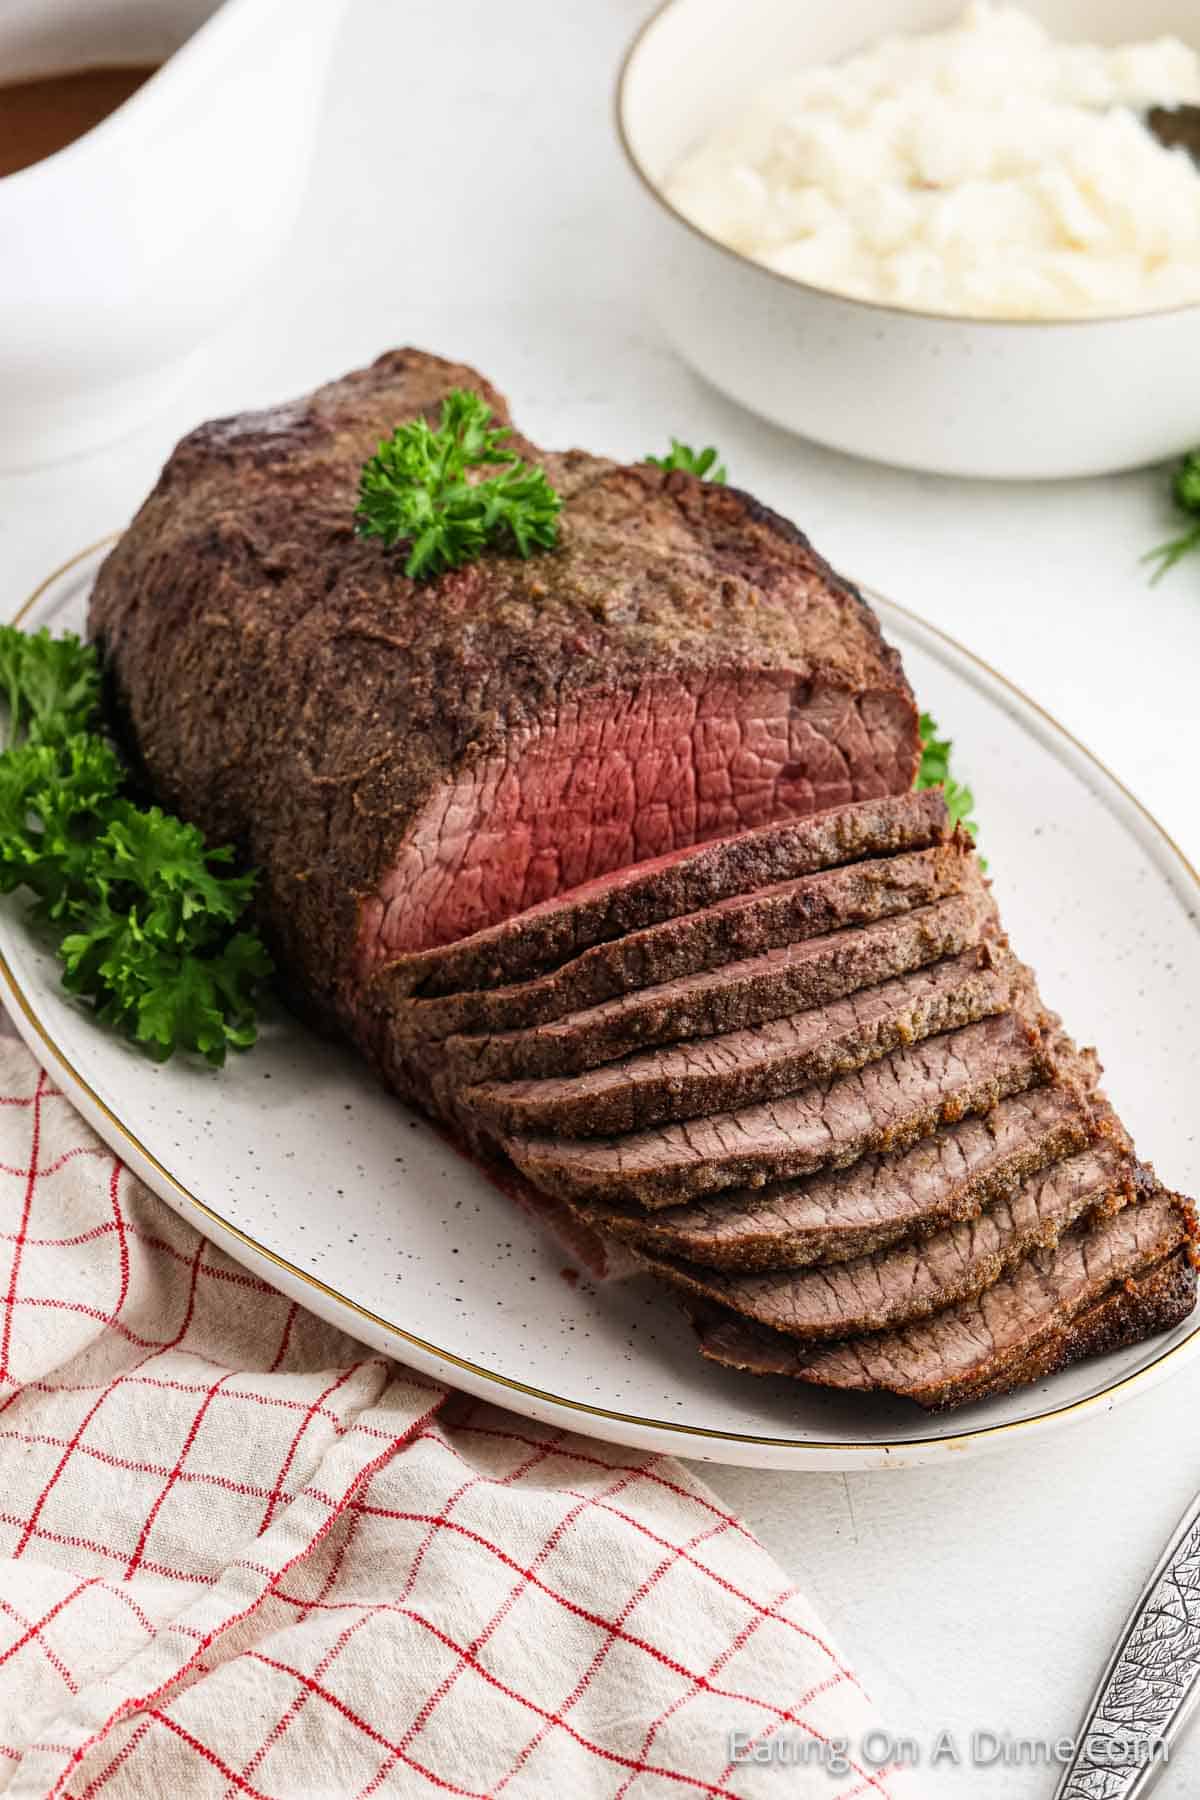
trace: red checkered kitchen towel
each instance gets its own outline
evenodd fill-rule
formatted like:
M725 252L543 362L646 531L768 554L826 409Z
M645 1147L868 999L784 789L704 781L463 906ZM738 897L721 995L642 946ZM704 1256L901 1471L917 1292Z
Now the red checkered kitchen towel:
M0 1042L0 1788L8 1795L89 1799L394 1795L612 1797L819 1795L825 1800L908 1794L908 1783L863 1757L863 1738L879 1724L857 1680L806 1603L744 1526L675 1462L550 1430L440 1388L326 1325L237 1266L144 1188L98 1139L17 1042ZM753 1761L753 1746L775 1745L775 1761Z

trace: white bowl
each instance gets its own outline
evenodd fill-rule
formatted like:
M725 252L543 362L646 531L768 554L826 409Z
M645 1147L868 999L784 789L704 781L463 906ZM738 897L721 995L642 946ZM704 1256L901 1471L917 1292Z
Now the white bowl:
M841 450L897 465L941 473L994 478L1080 477L1139 466L1179 453L1200 442L1200 304L1121 318L1044 322L975 320L930 314L845 298L779 275L702 233L664 198L662 183L682 155L763 85L790 68L839 60L885 34L943 28L962 10L958 0L737 0L668 0L636 37L621 70L617 94L618 129L628 158L653 204L657 225L646 285L663 329L682 356L722 391L778 424ZM1200 7L1188 0L1025 0L1025 7L1059 38L1114 43L1171 33L1200 48Z
M95 129L49 158L0 180L0 468L32 465L93 447L128 430L166 396L190 352L219 326L259 276L291 227L303 188L331 37L342 14L341 0L79 0L6 0L0 11L0 64L6 80L20 80L95 63L165 63L155 76Z

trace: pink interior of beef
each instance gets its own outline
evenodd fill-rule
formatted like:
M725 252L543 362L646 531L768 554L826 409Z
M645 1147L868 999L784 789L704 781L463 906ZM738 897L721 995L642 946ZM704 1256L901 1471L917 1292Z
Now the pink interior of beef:
M676 853L700 842L857 800L881 796L907 787L910 770L897 767L897 746L909 749L909 716L903 701L891 693L858 695L797 681L785 672L765 671L713 680L696 692L671 679L648 684L631 694L591 694L565 703L551 724L512 733L505 755L487 759L436 793L417 820L378 891L362 908L358 957L364 973L396 954L447 944L617 870Z

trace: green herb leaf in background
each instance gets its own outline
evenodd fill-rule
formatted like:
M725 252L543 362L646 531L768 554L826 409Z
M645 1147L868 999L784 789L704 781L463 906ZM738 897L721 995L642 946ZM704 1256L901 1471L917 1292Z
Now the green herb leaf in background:
M944 789L947 808L952 823L960 824L974 840L978 837L978 825L973 817L975 802L971 788L955 779L950 772L950 761L954 741L938 737L938 725L929 713L921 713L919 721L919 730L922 746L922 753L915 785L919 790L941 785ZM981 866L986 868L986 863L981 858Z
M26 889L34 895L34 916L56 939L66 989L90 1003L97 1015L161 1061L176 1050L191 1050L219 1066L229 1047L244 1048L255 1041L256 992L271 972L270 960L255 931L237 928L251 901L256 876L232 871L232 851L208 847L198 829L153 807L142 810L123 794L124 770L108 742L93 729L98 715L101 676L96 652L72 634L56 639L3 625L0 629L0 687L10 711L10 744L0 755L0 893Z
M423 581L478 559L489 546L514 550L522 557L555 546L562 501L542 470L519 461L505 446L511 431L491 426L492 410L477 393L456 388L444 400L437 432L421 417L398 428L362 467L356 521L359 536L380 538L386 547L408 543L405 574ZM467 470L503 464L500 473L474 482L467 480Z
M697 450L672 436L670 453L662 458L647 454L645 461L665 471L682 470L717 484L725 484L727 477L726 467L717 461L719 453L715 446L708 446L701 450Z
M1150 580L1155 584L1187 554L1200 548L1200 449L1188 454L1177 467L1172 478L1172 496L1179 512L1195 521L1190 527L1171 540L1146 553L1142 560L1156 565Z

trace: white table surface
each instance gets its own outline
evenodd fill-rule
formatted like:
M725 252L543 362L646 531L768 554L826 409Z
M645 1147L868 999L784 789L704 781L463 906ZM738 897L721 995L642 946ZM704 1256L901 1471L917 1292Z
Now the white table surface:
M676 435L719 445L738 482L794 517L835 564L948 629L1049 708L1133 789L1199 864L1200 822L1194 789L1200 752L1200 559L1151 591L1136 556L1171 529L1162 472L1044 487L966 485L858 463L789 438L725 403L675 361L640 301L638 208L610 128L610 91L618 52L646 10L644 0L456 0L354 0L335 59L312 183L295 240L254 299L203 355L168 411L121 445L56 468L0 479L0 600L9 612L54 565L129 517L179 433L201 418L290 395L405 341L474 361L511 395L520 424L536 439L634 457ZM816 1601L901 1733L927 1742L939 1727L1053 1738L1070 1731L1121 1619L1175 1520L1200 1484L1200 1364L1154 1392L1025 1449L903 1473L790 1476L708 1467L702 1473L747 1519ZM941 1767L918 1784L934 1800L1037 1800L1055 1785L1045 1770ZM1200 1793L1200 1733L1174 1757L1160 1792L1177 1800Z

